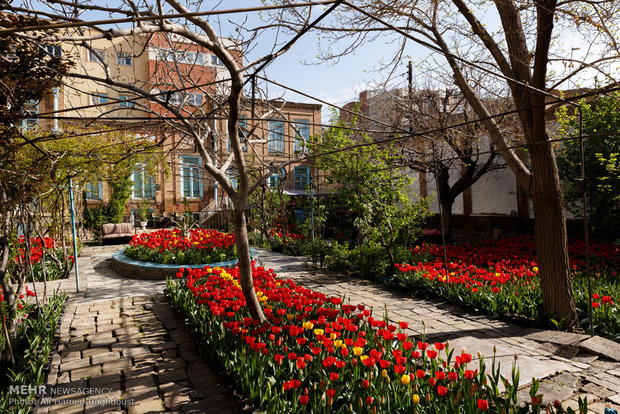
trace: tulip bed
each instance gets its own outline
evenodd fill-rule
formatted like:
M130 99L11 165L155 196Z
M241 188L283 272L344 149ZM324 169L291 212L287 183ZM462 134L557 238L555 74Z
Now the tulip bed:
M10 266L22 265L29 259L32 268L33 276L36 281L43 281L43 263L45 263L45 280L50 281L62 278L64 273L64 267L62 258L63 254L63 249L55 240L49 237L39 238L30 238L30 248L27 252L26 240L24 236L20 236L17 240L14 249L14 253L9 268L9 274L11 270ZM68 255L68 261L74 262L74 255Z
M235 240L234 235L207 229L196 229L190 230L188 236L184 237L180 229L173 230L161 230L150 233L143 233L132 238L130 245L125 251L125 255L134 259L147 262L182 265L187 264L203 264L224 262L236 258Z
M424 244L411 250L414 256L413 264L397 264L397 274L389 283L405 289L416 295L434 294L453 302L465 305L491 314L536 320L543 320L542 300L534 239L527 237L519 237L493 241L483 241L476 245L468 243L447 246L448 273L444 270L442 245ZM620 341L620 307L616 302L620 294L618 271L620 264L619 247L608 243L591 243L591 267L587 270L584 255L584 242L575 240L569 246L570 261L573 272L573 281L576 304L582 328L590 329L588 316L590 304L585 271L589 270L591 275L593 320L595 333Z
M176 280L167 279L167 293L176 309L186 318L203 350L226 372L257 409L267 412L410 413L539 412L542 406L542 396L537 394L537 380L530 391L531 400L517 405L518 370L514 362L511 379L501 377L494 360L489 366L482 356L476 360L465 349L455 352L448 343L426 343L422 337L416 340L406 335L407 323L389 324L387 317L375 319L370 310L361 305L343 304L342 298L330 297L296 284L289 279L278 279L271 268L253 267L254 285L268 321L263 323L250 318L239 283L237 269L206 268L202 269L181 269ZM500 395L499 384L503 384L505 392Z

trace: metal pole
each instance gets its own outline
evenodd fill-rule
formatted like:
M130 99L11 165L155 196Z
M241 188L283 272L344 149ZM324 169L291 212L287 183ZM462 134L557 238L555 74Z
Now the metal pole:
M80 293L79 282L78 254L77 245L77 240L75 220L74 201L72 180L70 177L69 182L70 209L71 216L72 230L73 245L74 255L74 266L76 281L76 292Z
M251 113L252 119L255 119L255 98L256 80L256 76L253 76L252 78L251 91L252 96L251 105Z
M408 61L408 96L409 100L408 104L409 122L409 132L413 134L413 76L412 61Z
M579 145L581 169L581 178L583 186L581 189L583 199L582 203L583 207L584 237L586 260L586 276L588 292L588 304L590 324L590 332L591 336L594 336L593 323L592 299L592 294L590 272L590 259L589 236L587 212L587 189L585 171L585 161L583 143L583 114L581 105L573 104L578 107L579 113Z
M314 245L315 234L314 217L314 201L313 184L313 180L311 177L310 184L310 191L311 211L311 236L313 244Z

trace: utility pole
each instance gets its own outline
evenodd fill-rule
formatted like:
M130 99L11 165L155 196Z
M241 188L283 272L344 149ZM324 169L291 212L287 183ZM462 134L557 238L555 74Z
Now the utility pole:
M408 61L408 114L409 132L413 134L413 74L412 61Z

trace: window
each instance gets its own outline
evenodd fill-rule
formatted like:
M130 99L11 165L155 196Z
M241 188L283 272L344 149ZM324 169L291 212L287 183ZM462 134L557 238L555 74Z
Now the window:
M214 66L223 66L223 64L221 60L217 56L213 55L211 55L211 64Z
M246 144L247 136L247 115L241 115L238 122L238 134L240 141L243 145L242 150L247 152L247 142ZM227 150L232 151L230 136L227 141Z
M123 53L118 53L117 56L117 63L118 65L127 66L132 66L133 64L133 57L131 54Z
M295 167L294 170L294 187L297 188L302 189L306 187L309 183L309 167Z
M137 164L132 175L133 186L132 191L132 197L135 198L151 199L155 198L155 188L154 177L146 172L143 164Z
M238 190L239 186L238 177L238 172L235 170L229 170L227 173L227 177L229 180L233 189Z
M195 52L191 52L186 50L177 50L163 49L157 49L156 59L169 62L174 62L188 64L192 64L203 65L203 54Z
M174 105L181 105L185 106L186 105L201 106L203 101L203 95L199 93L189 93L175 92L170 95L169 102Z
M201 162L200 158L195 156L182 156L181 159L182 196L189 198L202 198L203 188L202 190Z
M104 104L108 103L108 95L105 93L98 93L91 95L91 101L93 105Z
M284 121L278 120L270 120L268 130L269 128L268 145L268 152L272 153L277 152L284 152L285 147L284 134Z
M22 130L33 130L39 128L39 120L36 118L24 118L22 121ZM24 105L25 112L29 115L38 114L39 112L39 102L31 100Z
M48 54L55 57L60 58L62 57L62 51L61 46L57 45L42 44L44 45L40 45L41 49Z
M105 50L102 50L96 49L94 50L88 50L89 54L88 59L91 62L105 62L106 60Z
M297 153L304 151L304 139L306 143L309 141L309 121L301 119L294 119L295 124L294 125L297 131L295 133L294 148L294 152Z
M203 95L199 93L189 93L188 95L187 102L188 104L196 106L201 106L202 104L203 99Z
M135 105L133 101L131 101L132 97L125 95L119 95L118 100L119 98L118 106L122 108L133 108Z
M98 200L102 200L102 182L100 181L91 181L86 184L86 199Z
M268 184L269 188L277 188L280 180L280 175L278 174L274 174L269 177L269 180Z

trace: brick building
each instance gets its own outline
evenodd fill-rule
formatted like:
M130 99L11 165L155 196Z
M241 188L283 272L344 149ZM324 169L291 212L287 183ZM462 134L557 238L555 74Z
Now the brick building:
M120 89L106 86L88 79L71 76L46 99L33 107L33 112L62 111L56 119L25 119L23 125L27 128L48 128L60 130L66 125L78 125L92 120L148 137L160 146L165 155L166 166L160 166L154 174L148 173L138 164L132 175L133 184L132 197L127 205L126 218L130 219L138 205L148 201L152 212L162 214L173 214L185 210L183 199L187 200L193 212L211 211L226 207L227 196L204 168L193 141L171 123L165 123L166 118L175 115L162 105L144 99ZM226 94L228 72L219 59L207 49L167 35L156 34L150 37L138 36L112 40L94 40L89 44L90 48L68 44L60 46L45 46L49 53L66 56L76 62L72 70L76 74L88 74L105 78L105 65L112 78L165 97L178 113L206 121L209 127L208 150L219 160L225 160L232 151L227 134L227 123L223 111L215 111L218 97ZM260 139L261 143L244 147L247 162L252 175L257 177L267 172L267 168L297 157L304 149L303 140L320 133L321 105L275 101L256 105L255 118L251 117L249 101L244 100L239 125L240 137L244 138L254 128L252 139ZM280 181L289 194L303 193L313 173L311 164L306 161L294 163L268 177L268 184L275 187ZM107 203L110 190L104 181L87 183L85 193L88 207ZM241 60L241 52L231 40L222 39L231 54ZM236 180L233 162L227 173L234 185ZM271 107L276 107L277 111L265 115Z

